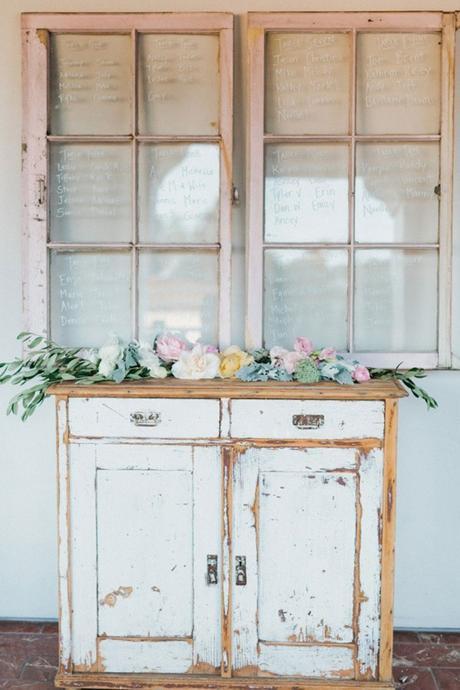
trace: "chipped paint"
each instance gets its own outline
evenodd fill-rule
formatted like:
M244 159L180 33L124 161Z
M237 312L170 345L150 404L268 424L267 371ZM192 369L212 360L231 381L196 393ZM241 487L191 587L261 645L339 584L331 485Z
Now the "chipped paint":
M133 587L129 586L120 586L118 589L108 594L102 599L100 601L100 606L105 606L114 607L118 601L118 597L125 599L131 595L133 591Z

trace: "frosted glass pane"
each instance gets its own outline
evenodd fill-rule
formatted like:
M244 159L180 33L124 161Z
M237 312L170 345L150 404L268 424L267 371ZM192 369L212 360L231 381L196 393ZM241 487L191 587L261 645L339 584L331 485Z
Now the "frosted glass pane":
M440 34L399 33L358 34L357 46L357 133L368 134L396 133L401 134L424 134L439 133L440 127L441 42Z
M265 252L264 340L265 344L270 347L276 344L291 348L295 337L299 335L309 336L316 345L330 345L345 350L347 343L347 280L348 254L347 250L302 250L298 249L288 250L272 249Z
M351 48L349 35L335 33L268 33L266 48L265 130L270 133L283 134L344 134L348 132L349 122L350 78L350 64Z
M301 144L297 145L271 145L266 147L265 169L265 240L271 242L346 242L348 237L348 146L342 145L318 144L320 145Z
M437 350L437 250L362 249L356 251L355 266L355 349L362 351L416 352L429 352Z
M128 134L131 130L131 95L132 87L131 64L131 40L129 35L108 35L52 34L50 56L50 129L52 134Z
M129 242L131 238L131 148L129 144L61 144L51 143L50 148L50 235L52 240L64 242Z
M139 129L140 133L159 134L174 134L183 135L214 134L219 131L219 36L205 35L142 34L139 38L138 91L139 105Z
M139 149L139 231L141 242L217 242L219 218L219 149L217 145L199 144L189 145L141 145Z
M166 331L180 331L186 337L194 341L201 338L203 342L216 344L218 337L218 260L216 254L210 251L194 252L167 251L157 252L141 250L139 258L139 332L142 339L152 341L157 334Z
M356 180L355 235L358 242L408 242L421 243L436 242L438 238L438 227L439 199L434 190L439 181L439 145L435 143L418 144L357 144L356 155Z
M60 345L77 346L100 346L106 342L110 333L114 333L127 340L130 336L130 299L131 261L129 252L92 252L51 251L51 335Z

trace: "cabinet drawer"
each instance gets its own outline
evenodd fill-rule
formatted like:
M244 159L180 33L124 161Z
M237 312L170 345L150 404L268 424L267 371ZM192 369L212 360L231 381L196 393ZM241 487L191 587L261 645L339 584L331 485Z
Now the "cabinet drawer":
M218 437L220 424L220 402L214 399L198 399L124 398L69 398L69 423L70 433L75 436L104 437L153 438L197 438Z
M231 412L231 437L237 438L298 439L304 438L313 439L358 438L370 437L382 439L384 427L384 404L380 401L342 401L262 400L233 400Z

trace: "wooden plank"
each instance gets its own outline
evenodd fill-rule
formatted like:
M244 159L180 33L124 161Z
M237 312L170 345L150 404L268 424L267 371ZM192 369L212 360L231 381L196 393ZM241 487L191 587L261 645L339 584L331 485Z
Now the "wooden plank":
M301 646L282 647L277 645L273 646L260 643L260 650L259 661L261 673L289 676L301 676L321 678L331 678L338 677L352 679L354 674L353 661L353 650L348 647L342 646L329 647L325 646L309 647L308 652Z
M191 641L178 641L180 640L162 642L123 640L101 639L98 646L101 666L101 670L107 673L137 673L148 672L166 673L170 671L176 673L186 673L192 664L192 646Z
M441 191L439 213L439 239L440 243L439 260L438 328L439 332L438 340L439 360L438 365L442 367L450 367L452 362L451 358L452 352L452 242L453 220L453 178L454 156L454 95L455 73L455 35L456 21L454 13L444 13L443 17L442 44L441 85L441 135L440 158L440 183Z
M180 12L142 13L105 12L77 13L73 12L57 13L39 12L41 13L22 13L21 18L22 27L26 29L39 29L44 28L54 31L64 31L68 30L81 31L117 31L128 34L132 28L140 31L217 31L221 29L231 29L233 25L233 14L223 12Z
M177 446L173 445L169 446L160 445L154 446L147 444L127 447L126 445L118 444L102 445L98 443L96 447L96 457L97 469L110 470L125 470L136 469L141 470L172 471L185 470L191 472L193 468L192 461L192 451L189 445Z
M316 384L302 384L295 382L264 382L250 383L237 380L213 380L187 381L170 378L162 381L150 380L117 384L111 382L87 385L79 384L58 384L50 387L47 393L62 396L67 395L77 398L85 397L154 398L217 398L221 397L283 399L376 400L384 400L388 398L398 398L407 396L407 392L398 382L390 380L384 381L379 380L353 385L341 385L331 382L323 382Z
M359 572L359 606L357 640L357 659L359 678L370 680L377 678L377 669L380 640L380 586L381 566L380 525L382 494L383 464L383 454L381 450L375 450L361 457L359 475L360 479L361 529L360 533Z
M399 31L432 31L441 29L443 13L430 11L426 12L343 12L272 12L268 13L248 12L248 23L250 28L262 28L266 30L319 30L324 29L331 30L364 29L368 31L391 29Z
M221 480L221 500L223 509L221 515L221 549L222 571L221 604L221 621L222 627L221 638L222 648L221 671L222 677L232 677L232 627L233 623L232 592L232 578L231 565L233 549L232 539L233 527L233 483L232 479L233 473L233 449L223 447L221 453L221 463L222 467Z
M351 472L310 473L303 468L303 451L295 451L298 466L296 472L291 468L284 469L284 458L280 454L278 471L266 470L264 456L272 451L259 451L260 483L258 587L258 623L260 640L279 647L278 643L312 642L312 646L302 652L306 658L302 662L299 648L292 650L266 650L269 657L278 667L264 668L278 675L304 674L304 664L309 671L306 675L323 675L326 671L326 658L318 657L318 667L315 672L315 661L318 651L314 643L354 643L353 620L355 541L354 524L356 520L356 474ZM336 660L332 655L331 677L337 669L336 662L344 658L339 649ZM323 449L317 452L323 455L325 464L333 449ZM348 673L350 668L347 660L339 669ZM263 670L263 655L260 651L259 666Z
M139 674L113 674L109 675L95 674L72 674L58 673L55 680L55 685L62 688L73 687L97 690L116 690L163 689L174 690L178 688L195 688L199 690L214 690L221 687L230 690L246 690L254 688L261 690L272 690L277 687L287 690L394 690L395 686L390 682L359 682L343 680L288 679L274 678L251 678L249 684L246 678L209 678L190 675L153 675L145 673Z
M71 671L71 628L70 551L69 547L70 533L70 499L69 495L70 483L67 436L67 400L63 398L56 398L56 431L57 453L57 471L58 493L57 497L58 519L58 574L59 618L59 670Z
M167 673L184 671L181 656L178 667L171 666L173 656L162 657L163 651L167 651L168 638L193 637L193 508L192 473L188 471L99 470L97 484L98 601L99 634L118 637L133 636L164 638L161 644L151 641L148 658L154 663L150 668L140 669ZM114 669L111 664L106 670L129 672L136 669L119 665ZM130 456L130 449L125 447L125 455ZM162 453L161 448L151 452ZM172 650L177 646L171 640Z
M213 673L220 672L221 660L221 583L223 574L222 561L220 556L221 540L220 517L222 512L220 448L216 447L200 447L193 449L193 565L194 572L193 589L193 672L200 673L208 672ZM207 576L207 555L218 555L217 584L209 584Z
M95 445L80 446L75 444L70 447L70 471L71 491L70 496L71 554L72 590L71 594L72 610L72 661L74 671L97 671L97 647L96 642L98 633L97 602L98 583L97 578L96 509L96 478Z
M255 676L258 664L258 550L257 546L259 491L258 477L259 469L259 453L253 449L249 449L238 455L233 467L233 517L232 524L233 544L231 565L232 573L233 627L233 669L235 674ZM245 586L236 585L234 574L236 556L246 557L247 582Z
M29 28L22 32L23 76L22 174L23 220L22 248L23 252L23 309L25 321L25 330L40 334L46 334L48 326L48 268L46 243L48 222L47 209L48 162L46 132L47 134L47 104L48 32Z
M266 438L271 439L304 438L309 439L374 437L382 438L384 426L384 407L382 402L358 401L301 401L290 398L290 400L263 401L245 400L232 400L231 427L231 437L236 438ZM319 426L314 426L317 419ZM311 416L312 423L307 422Z
M215 400L196 400L192 402L187 400L155 399L141 399L134 401L128 399L98 400L77 398L69 400L70 433L74 436L107 436L153 438L171 437L176 438L219 437L219 402ZM147 418L153 415L153 425L141 423L137 425L131 416L137 413Z
M247 44L249 72L248 77L248 102L247 169L247 187L246 198L251 202L247 204L246 223L246 309L245 335L246 347L250 349L258 347L262 344L263 277L263 225L264 203L264 62L265 38L263 29L250 21L247 30Z
M357 470L357 452L353 449L328 448L326 453L324 448L299 449L287 448L281 448L271 449L267 448L260 456L260 467L263 472L306 472L311 474Z
M396 477L397 429L397 404L393 401L386 401L384 452L385 459L382 494L382 504L381 583L381 626L380 630L379 679L383 681L392 680L393 625L394 568L395 523Z

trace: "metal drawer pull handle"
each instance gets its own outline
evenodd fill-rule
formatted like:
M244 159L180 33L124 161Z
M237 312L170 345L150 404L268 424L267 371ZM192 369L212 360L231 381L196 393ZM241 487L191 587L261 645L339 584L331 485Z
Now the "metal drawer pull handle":
M218 559L217 555L213 555L207 554L207 584L209 585L218 584Z
M245 586L247 583L246 560L246 556L235 556L235 582L237 586Z
M323 426L325 421L324 415L318 415L298 414L292 416L292 424L296 427L300 429L317 429Z
M130 414L130 421L136 426L152 426L150 427L158 426L161 422L161 417L160 413L151 411L141 412L143 411L136 411L131 413Z

